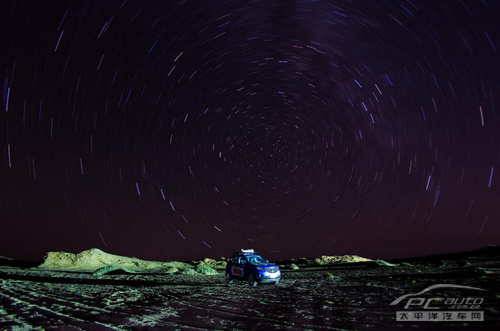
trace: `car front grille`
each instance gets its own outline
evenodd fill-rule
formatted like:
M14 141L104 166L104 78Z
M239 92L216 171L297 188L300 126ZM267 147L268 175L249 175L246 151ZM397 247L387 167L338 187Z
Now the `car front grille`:
M278 268L276 267L270 267L266 268L266 271L270 273L273 273L277 272Z

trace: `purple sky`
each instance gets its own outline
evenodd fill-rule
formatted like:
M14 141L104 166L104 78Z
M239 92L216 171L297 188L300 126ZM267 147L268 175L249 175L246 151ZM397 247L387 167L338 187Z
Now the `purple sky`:
M240 248L254 248L270 259L324 255L350 254L387 259L472 249L491 244L500 244L500 56L499 1L453 1L211 1L9 1L0 2L1 49L0 160L0 255L36 261L48 251L79 251L95 247L111 253L155 260L178 260L226 256Z

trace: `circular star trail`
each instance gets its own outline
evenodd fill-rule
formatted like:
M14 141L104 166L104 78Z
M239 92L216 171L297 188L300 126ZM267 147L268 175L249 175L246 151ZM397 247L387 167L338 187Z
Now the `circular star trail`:
M500 9L497 1L302 1L168 1L44 2L4 1L0 7L2 30L0 136L0 219L0 254L34 260L50 250L80 251L95 246L112 253L136 256L147 259L187 259L224 256L241 247L254 247L270 258L342 254L389 258L463 250L498 243L500 134L498 113L500 28L496 20Z

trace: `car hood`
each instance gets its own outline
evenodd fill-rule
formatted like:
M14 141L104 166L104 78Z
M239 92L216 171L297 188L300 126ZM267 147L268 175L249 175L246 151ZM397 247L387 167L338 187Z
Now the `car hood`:
M263 264L253 265L252 263L252 266L259 267L266 267L264 268L271 267L279 267L275 264L271 263L266 263L268 264Z

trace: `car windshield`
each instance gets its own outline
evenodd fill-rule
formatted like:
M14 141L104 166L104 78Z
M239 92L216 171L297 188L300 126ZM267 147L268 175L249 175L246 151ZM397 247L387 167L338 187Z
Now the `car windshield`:
M265 264L268 262L260 256L258 255L253 255L251 256L247 256L247 259L249 263L254 265Z

